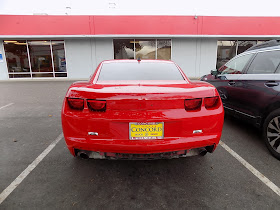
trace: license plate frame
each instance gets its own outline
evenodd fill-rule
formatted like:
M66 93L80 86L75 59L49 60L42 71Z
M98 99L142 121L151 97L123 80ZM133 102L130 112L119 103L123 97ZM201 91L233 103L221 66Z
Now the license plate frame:
M159 140L164 138L164 122L130 122L129 125L129 139L132 140ZM151 129L148 131L134 131L134 134L132 133L133 131L132 129L138 127L144 129L144 128L161 128L161 131L157 131L153 130L151 132ZM141 136L140 134L141 132Z

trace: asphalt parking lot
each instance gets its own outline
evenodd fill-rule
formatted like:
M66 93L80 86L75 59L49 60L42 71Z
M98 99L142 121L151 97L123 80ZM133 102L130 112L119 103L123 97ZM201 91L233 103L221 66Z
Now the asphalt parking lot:
M62 132L61 126L60 113L62 102L67 89L72 82L66 81L13 81L0 83L0 192L2 197L5 190L56 138L58 142L33 170L24 177L19 185L14 186L14 190L8 195L0 205L0 209L67 209L71 208L92 209L228 209L279 209L280 203L280 197L270 188L220 145L213 154L179 159L147 161L127 161L85 160L72 157L67 149L63 139L58 138ZM230 117L226 117L221 140L228 146L278 187L280 187L280 162L270 155L263 142L257 129L251 126Z

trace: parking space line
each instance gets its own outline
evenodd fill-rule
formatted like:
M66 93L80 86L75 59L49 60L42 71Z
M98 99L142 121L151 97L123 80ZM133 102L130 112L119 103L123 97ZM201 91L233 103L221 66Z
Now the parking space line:
M63 133L62 133L43 151L23 172L5 189L5 191L4 189L0 195L0 205L16 188L32 171L47 155L56 145L63 137Z
M15 103L12 103L8 104L4 106L0 107L0 110L4 108L14 104Z
M221 140L219 144L228 152L244 166L252 173L258 178L267 186L279 196L280 196L280 188L277 186L261 173L245 160L229 147L223 142Z

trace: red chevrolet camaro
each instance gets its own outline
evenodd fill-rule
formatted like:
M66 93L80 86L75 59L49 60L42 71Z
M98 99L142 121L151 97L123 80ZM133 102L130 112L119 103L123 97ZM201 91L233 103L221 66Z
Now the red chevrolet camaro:
M62 110L62 125L66 143L72 155L84 158L107 159L152 159L185 157L199 154L204 155L208 152L213 152L218 145L222 132L224 112L221 100L215 87L207 83L199 81L195 82L189 80L179 66L171 61L149 60L110 60L101 62L88 82L77 82L71 85L64 100Z

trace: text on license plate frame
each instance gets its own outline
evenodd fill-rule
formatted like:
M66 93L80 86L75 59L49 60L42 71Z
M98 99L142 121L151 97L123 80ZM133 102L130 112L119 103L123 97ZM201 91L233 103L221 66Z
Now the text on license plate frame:
M129 139L132 140L146 140L163 139L164 137L164 122L130 122L129 125Z

